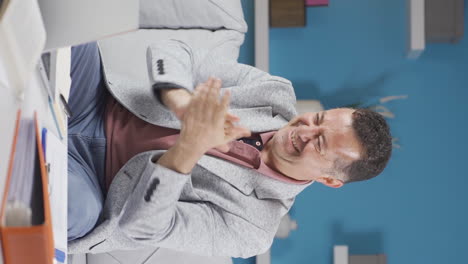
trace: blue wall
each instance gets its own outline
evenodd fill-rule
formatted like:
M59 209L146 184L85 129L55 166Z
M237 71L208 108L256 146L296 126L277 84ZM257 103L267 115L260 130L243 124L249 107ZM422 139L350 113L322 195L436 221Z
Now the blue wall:
M466 248L468 236L468 174L465 164L467 158L468 110L468 36L459 44L430 44L420 59L412 61L405 58L406 44L406 0L332 0L329 7L307 9L307 28L270 29L270 68L272 74L282 76L292 81L299 99L320 99L326 107L336 107L379 96L407 94L409 99L389 103L388 107L396 114L396 118L389 121L394 136L400 139L401 149L396 149L388 167L382 175L368 182L352 184L336 191L316 184L299 195L291 212L292 217L298 221L299 229L286 240L276 240L272 249L272 264L332 263L332 245L337 244L349 244L351 254L387 254L389 263L407 264L452 263L468 263ZM253 41L251 34L242 50L241 61L252 63ZM252 14L252 6L245 0L247 14ZM254 32L251 24L250 33Z
M255 55L254 50L254 0L241 0L242 5L244 14L244 18L248 25L248 31L246 35L245 34L245 39L240 51L240 53L238 61L245 64L254 65L254 59Z

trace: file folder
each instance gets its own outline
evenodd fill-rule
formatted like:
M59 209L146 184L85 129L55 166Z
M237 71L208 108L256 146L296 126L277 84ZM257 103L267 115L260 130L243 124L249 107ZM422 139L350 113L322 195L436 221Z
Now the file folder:
M8 171L3 198L1 205L0 217L1 221L0 226L0 234L3 259L3 263L8 264L46 264L53 263L54 253L54 244L53 239L50 208L48 188L48 180L41 140L41 135L38 123L37 114L34 115L33 126L35 137L32 153L20 153L19 142L19 136L22 129L21 112L18 110L15 132L12 145ZM6 220L11 212L7 210L9 204L15 195L10 193L11 183L16 181L18 176L15 172L15 164L22 156L20 155L35 155L33 166L34 185L32 189L30 206L32 215L30 224L26 224L15 226L8 224Z

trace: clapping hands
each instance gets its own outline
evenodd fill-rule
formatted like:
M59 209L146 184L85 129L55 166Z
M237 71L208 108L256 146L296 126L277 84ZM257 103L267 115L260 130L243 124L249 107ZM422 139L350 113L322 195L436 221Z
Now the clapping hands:
M226 153L229 149L228 143L233 140L250 135L250 130L235 124L240 119L236 116L228 113L228 109L230 100L230 94L227 90L220 99L221 80L210 78L204 83L202 83L197 86L193 95L191 95L184 90L179 93L178 103L167 104L182 122L182 127L180 137L180 141L190 145L197 150L204 153L210 149L215 148ZM190 97L184 96L180 99L181 93L187 93ZM168 99L167 95L163 100Z
M184 92L190 96L174 104L165 104L173 111L178 109L179 113L176 113L182 122L180 136L176 144L160 157L157 163L165 167L184 174L189 173L201 157L210 149L215 148L223 152L229 151L229 142L242 137L250 136L251 133L249 129L237 125L239 118L228 113L228 109L230 100L230 94L227 90L220 99L221 80L210 78L208 81L197 86L193 95L183 90L178 90ZM163 101L171 98L167 92L165 100L163 95Z

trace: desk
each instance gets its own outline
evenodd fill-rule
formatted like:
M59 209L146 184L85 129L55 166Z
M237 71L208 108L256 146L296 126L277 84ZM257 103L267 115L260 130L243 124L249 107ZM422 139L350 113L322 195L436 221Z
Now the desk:
M48 129L49 133L52 133L58 136L58 132L48 103L48 96L41 79L39 71L35 71L32 75L28 86L23 93L23 99L19 101L16 90L10 86L5 71L6 64L4 66L0 60L0 194L2 198L3 195L13 137L16 118L16 113L18 109L22 109L22 118L32 118L35 110L37 113L40 127L44 127ZM51 214L66 217L68 211L64 210L63 212L52 211ZM54 238L57 233L66 234L68 230L56 230L54 227ZM65 134L62 142L67 148L67 138ZM63 181L64 185L60 187L67 190L67 181ZM70 74L66 72L61 72L58 74Z

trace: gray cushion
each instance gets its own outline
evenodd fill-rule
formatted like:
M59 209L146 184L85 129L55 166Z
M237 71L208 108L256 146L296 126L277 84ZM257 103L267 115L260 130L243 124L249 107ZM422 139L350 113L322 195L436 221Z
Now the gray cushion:
M228 257L214 257L198 256L198 255L159 248L161 249L148 249L132 251L116 251L108 253L96 254L87 254L87 264L139 264L172 264L174 263L181 264L232 264L232 259Z
M242 8L240 0L157 0L140 0L140 28L167 28L171 29L190 28L199 28L215 30L218 29L231 29L243 33L247 32L247 25L244 19Z
M67 263L70 264L87 264L86 255L87 254L75 254L71 255L71 254L67 256Z

